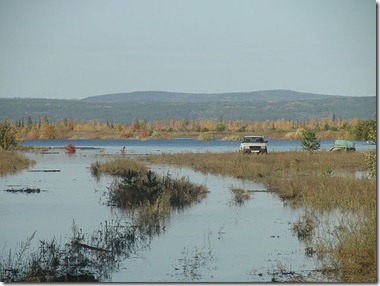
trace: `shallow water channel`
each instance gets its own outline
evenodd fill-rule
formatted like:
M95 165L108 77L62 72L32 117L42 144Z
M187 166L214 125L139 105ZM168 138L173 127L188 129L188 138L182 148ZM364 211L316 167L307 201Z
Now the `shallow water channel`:
M232 204L231 186L251 190L264 190L264 186L253 182L224 176L207 175L184 168L177 168L169 166L153 165L151 169L161 174L169 174L173 177L187 177L193 182L206 185L209 192L206 198L186 209L172 213L166 222L164 231L153 237L148 248L144 248L123 261L121 267L111 275L110 282L175 282L179 281L196 282L269 282L274 278L278 280L285 280L299 274L306 277L317 269L313 259L305 256L305 245L292 234L291 225L302 214L302 210L294 210L287 206L276 196L266 192L253 192L251 199L241 206ZM1 249L12 249L36 232L32 245L37 245L38 240L55 238L64 241L70 238L73 221L84 233L94 231L102 222L124 216L121 211L107 206L104 194L114 178L103 177L98 181L90 174L89 165L95 161L105 159L104 150L97 149L81 150L70 156L61 149L54 149L46 154L27 152L27 156L36 161L35 165L28 170L0 178L0 222L1 226L0 243ZM31 194L5 192L6 189L28 188L41 188L41 193ZM281 269L284 274L292 272L292 276L280 275Z

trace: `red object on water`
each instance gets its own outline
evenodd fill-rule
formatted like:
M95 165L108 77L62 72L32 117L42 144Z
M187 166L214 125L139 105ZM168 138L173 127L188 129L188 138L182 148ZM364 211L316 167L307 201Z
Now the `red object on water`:
M75 153L76 149L76 147L72 144L68 144L65 148L67 153L71 154L74 153Z

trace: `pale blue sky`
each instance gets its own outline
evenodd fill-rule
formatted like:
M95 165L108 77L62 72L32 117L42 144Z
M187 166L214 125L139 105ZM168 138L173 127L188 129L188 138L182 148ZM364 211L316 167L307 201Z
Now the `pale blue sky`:
M0 0L0 97L35 97L77 99L100 94L146 90L206 93L276 89L288 89L305 92L355 96L376 96L376 2L372 0L141 0Z

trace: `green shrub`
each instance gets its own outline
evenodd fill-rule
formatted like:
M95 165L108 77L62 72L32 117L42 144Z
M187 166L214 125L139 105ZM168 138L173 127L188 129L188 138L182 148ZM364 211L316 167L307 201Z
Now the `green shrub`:
M303 131L301 137L301 147L305 150L309 151L313 151L319 149L320 147L320 139L319 141L316 137L316 131L312 129L307 129Z

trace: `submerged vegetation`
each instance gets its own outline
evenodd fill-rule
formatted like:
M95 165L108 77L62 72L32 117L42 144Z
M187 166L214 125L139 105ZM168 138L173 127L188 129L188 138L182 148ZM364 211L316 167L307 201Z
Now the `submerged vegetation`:
M238 205L242 205L248 200L252 197L251 196L250 192L241 188L231 187L230 190L233 195L232 203Z
M203 172L234 176L239 178L250 179L264 183L268 191L277 193L285 202L293 207L306 207L315 213L305 216L293 225L293 229L300 238L306 238L312 233L316 223L311 219L321 213L337 210L347 215L345 220L339 221L338 225L334 226L333 237L325 233L316 243L317 255L324 264L324 268L332 270L341 282L373 282L377 280L376 265L376 180L367 176L357 177L354 172L366 172L367 167L364 153L358 152L347 153L319 151L317 152L284 152L272 153L266 156L251 156L240 152L220 153L184 153L153 155L144 156L145 160L154 163L167 163L190 167Z
M0 281L7 282L94 282L107 280L112 272L118 269L120 262L138 250L149 245L149 240L146 234L139 231L139 229L132 225L127 223L123 223L119 220L114 220L100 224L99 228L90 234L85 234L73 221L72 230L72 235L68 242L63 243L54 238L50 240L40 240L37 248L31 247L36 231L26 241L21 243L14 251L11 250L7 253L2 252L0 258Z

